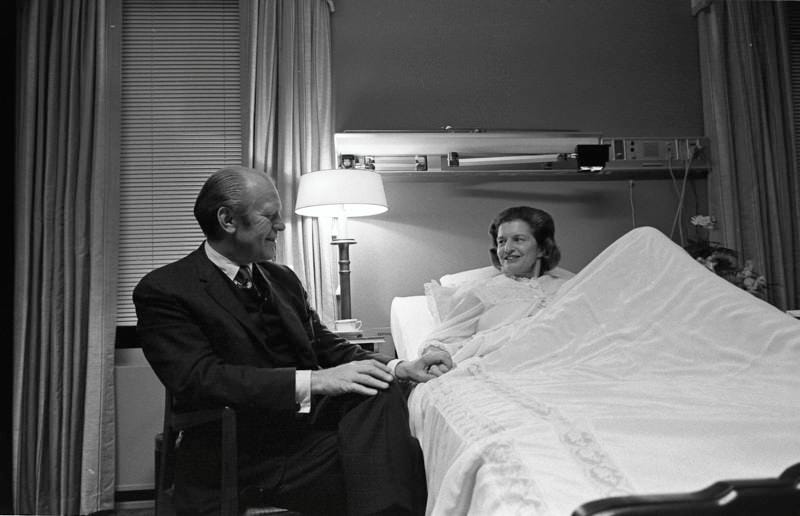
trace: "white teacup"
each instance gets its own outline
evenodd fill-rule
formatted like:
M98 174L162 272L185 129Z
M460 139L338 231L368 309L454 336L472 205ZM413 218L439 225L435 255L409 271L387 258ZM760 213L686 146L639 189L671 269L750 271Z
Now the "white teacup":
M340 320L335 320L333 323L334 327L334 331L339 332L352 332L359 331L362 326L362 321L357 319L342 319Z

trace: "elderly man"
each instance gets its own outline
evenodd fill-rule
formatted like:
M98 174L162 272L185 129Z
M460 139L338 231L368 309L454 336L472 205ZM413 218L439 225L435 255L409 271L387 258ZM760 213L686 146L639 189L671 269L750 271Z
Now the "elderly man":
M237 410L240 484L261 497L263 502L311 514L423 514L426 500L425 476L419 444L409 433L405 400L397 380L424 382L453 366L447 354L433 354L408 362L364 350L329 332L309 305L301 282L289 268L274 263L276 238L283 229L281 200L273 183L265 174L241 166L219 170L208 179L196 199L194 214L207 240L185 258L150 272L138 284L133 295L138 317L137 332L147 359L175 400L177 411L228 405ZM176 455L174 503L179 514L210 514L219 510L219 429L213 425L184 430Z

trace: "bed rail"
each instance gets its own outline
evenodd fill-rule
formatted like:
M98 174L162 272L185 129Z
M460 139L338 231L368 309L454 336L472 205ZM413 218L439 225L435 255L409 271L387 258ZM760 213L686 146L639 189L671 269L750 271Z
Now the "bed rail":
M740 516L762 514L773 516L800 516L800 462L788 468L777 478L744 479L719 481L704 489L688 493L641 495L612 497L595 500L582 505L575 510L572 516L656 516L690 515L697 516Z

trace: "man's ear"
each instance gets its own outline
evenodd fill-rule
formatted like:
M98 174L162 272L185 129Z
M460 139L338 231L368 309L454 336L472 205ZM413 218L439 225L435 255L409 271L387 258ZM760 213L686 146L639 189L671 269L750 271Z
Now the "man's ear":
M217 219L218 223L224 232L230 234L234 233L237 227L234 216L232 212L228 207L223 206L218 209L217 214Z

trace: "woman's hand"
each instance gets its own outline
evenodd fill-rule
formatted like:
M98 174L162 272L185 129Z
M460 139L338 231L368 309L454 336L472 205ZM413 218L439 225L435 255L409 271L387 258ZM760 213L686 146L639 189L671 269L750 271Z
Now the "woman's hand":
M403 361L398 364L395 373L397 378L422 383L442 375L455 367L450 354L443 350L435 349L431 349L419 358L413 361Z

